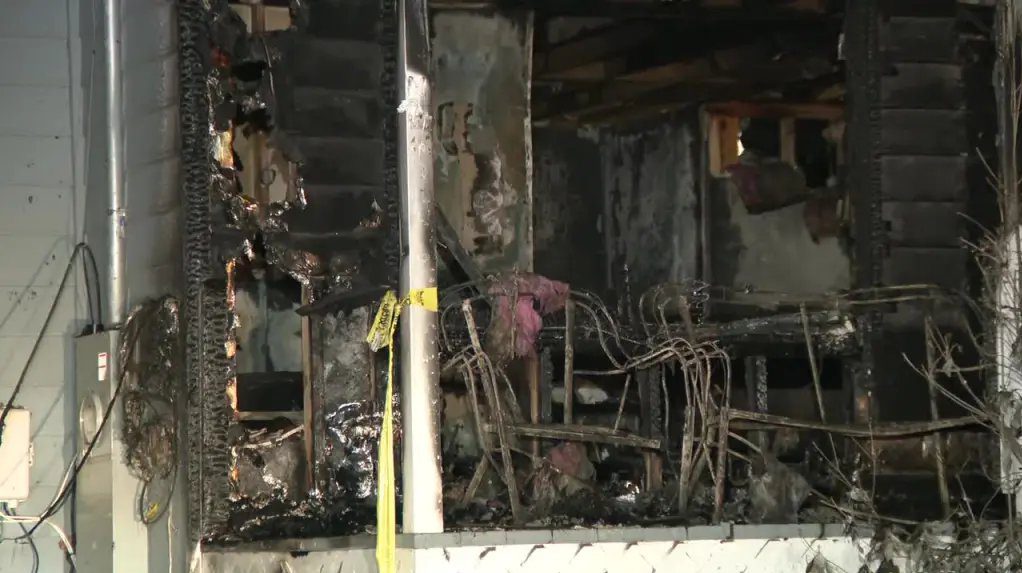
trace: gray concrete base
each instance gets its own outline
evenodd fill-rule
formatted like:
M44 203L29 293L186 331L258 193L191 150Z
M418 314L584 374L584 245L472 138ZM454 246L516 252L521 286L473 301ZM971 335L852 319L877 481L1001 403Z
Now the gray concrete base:
M842 526L817 524L761 526L723 524L718 526L663 528L616 528L466 532L398 536L398 568L399 572L460 573L554 572L587 573L641 573L673 571L772 573L803 573L814 559L831 567L820 571L858 571L866 562L871 537L868 531L849 531ZM373 536L265 542L204 551L199 570L203 573L376 573Z

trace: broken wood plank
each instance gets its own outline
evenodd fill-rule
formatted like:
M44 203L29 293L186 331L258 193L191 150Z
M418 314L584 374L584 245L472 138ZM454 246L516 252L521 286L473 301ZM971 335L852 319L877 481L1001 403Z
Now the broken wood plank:
M301 348L303 391L303 422L305 430L303 436L306 467L305 486L311 491L318 488L317 469L320 465L316 457L316 434L321 428L317 415L317 411L320 405L316 395L313 372L312 339L312 324L309 316L302 316L301 321ZM303 306L311 303L312 298L311 287L303 286L301 292L301 301Z
M796 419L790 417L753 412L730 408L728 414L731 427L737 429L761 429L765 427L785 427L798 429L823 431L850 437L879 439L901 437L939 432L981 424L986 421L976 416L966 416L927 422L909 422L877 423L870 425L861 425L826 423Z
M466 505L471 502L482 483L488 470L490 465L488 456L484 455L480 460L465 491L461 501L462 505Z
M491 371L490 376L484 376L482 387L489 400L495 420L491 426L495 426L499 441L503 466L504 479L508 490L513 519L520 524L524 519L524 513L518 491L518 486L514 470L509 435L509 428L504 419L504 410L499 390L496 386L495 378ZM462 304L462 310L466 323L473 348L478 356L485 356L479 337L470 301L466 299Z
M641 432L645 437L659 441L665 440L664 423L664 400L663 389L660 377L661 367L657 366L652 368L641 369L636 373L636 377L640 406L640 422ZM647 450L644 454L645 476L644 481L645 487L651 490L658 489L662 484L662 460L659 452Z
M796 119L793 117L786 117L779 120L780 142L780 160L793 166L797 167L796 140Z
M552 355L552 351L550 347L545 347L540 354L540 412L539 423L548 424L553 422L552 409L553 399L552 401L554 372Z
M660 439L647 438L605 428L593 426L564 425L526 424L507 425L508 432L519 436L568 441L602 443L651 450L658 450L662 443ZM486 430L490 432L496 431L494 424L486 424Z
M536 68L536 77L541 78L555 76L559 73L599 62L648 41L657 29L654 23L647 22L632 22L604 27L537 51L534 58L534 64Z
M730 101L706 104L705 109L708 113L743 118L780 118L791 117L807 119L838 120L844 117L845 110L843 104L815 102L779 102Z
M528 389L530 421L534 424L539 424L541 416L541 367L539 358L535 353L523 358L523 362ZM530 444L532 457L536 458L540 458L540 443L538 439L533 439Z
M574 321L575 309L574 302L569 298L565 304L565 343L564 350L565 354L564 367L564 423L569 425L573 423L574 385Z
M449 270L456 275L457 279L464 282L482 283L484 276L475 261L462 244L456 231L440 208L436 207L435 212L435 222L436 238L439 248L438 253Z
M709 169L711 174L717 176L723 176L727 167L737 162L738 156L740 126L738 117L717 115L710 117L709 142Z

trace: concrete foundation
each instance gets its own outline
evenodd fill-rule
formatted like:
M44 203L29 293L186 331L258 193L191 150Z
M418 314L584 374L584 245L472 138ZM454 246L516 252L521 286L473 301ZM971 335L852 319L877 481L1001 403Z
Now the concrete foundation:
M623 528L474 532L398 536L398 570L402 572L459 573L463 572L494 573L518 572L627 573L674 571L780 573L811 571L857 571L866 564L870 538L868 531L854 537L842 526L809 524L785 526L724 525L670 528ZM375 573L374 537L360 537L251 544L226 550L209 550L203 554L200 571L207 573L243 573L316 572Z

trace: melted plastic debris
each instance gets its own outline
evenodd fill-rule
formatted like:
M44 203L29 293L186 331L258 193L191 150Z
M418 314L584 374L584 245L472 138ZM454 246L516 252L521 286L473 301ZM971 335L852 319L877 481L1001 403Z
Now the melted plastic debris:
M361 258L357 252L350 251L333 255L329 263L329 270L331 285L335 291L349 291L354 289L355 283L361 273L362 269Z
M806 479L769 454L764 454L765 463L762 471L750 479L749 493L751 508L750 518L753 522L764 523L793 523L797 521L799 510L809 495L811 488Z
M304 483L305 469L301 428L280 429L270 432L248 433L233 450L238 468L236 480L239 493L244 489L247 495L237 495L232 508L230 530L223 533L222 540L227 541L365 533L375 525L376 451L382 417L369 402L351 402L341 406L326 416L328 443L328 481L326 489L307 491L298 485Z
M298 426L273 431L263 428L256 430L243 430L243 434L232 448L236 478L235 483L235 499L243 499L266 500L271 498L296 499L303 493L299 485L303 483L306 471L304 453L303 427Z
M375 494L376 484L376 449L379 439L382 417L382 413L374 411L370 403L363 401L343 404L326 416L327 430L330 437L327 455L332 475L332 481L338 493L347 499L371 500Z
M301 250L284 248L269 242L266 246L266 254L267 262L278 267L300 283L306 286L310 285L313 278L323 275L324 269L321 259L313 253Z
M297 174L299 170L297 169L293 169L295 174L293 179L292 188L295 192L294 205L300 209L305 209L308 204L305 186L304 182L304 178Z

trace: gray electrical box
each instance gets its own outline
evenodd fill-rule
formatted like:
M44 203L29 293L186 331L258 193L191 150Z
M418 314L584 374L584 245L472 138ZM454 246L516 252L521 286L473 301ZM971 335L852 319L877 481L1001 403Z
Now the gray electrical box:
M78 477L77 504L77 556L79 573L136 573L146 570L148 562L148 531L138 518L137 499L141 485L129 472L124 463L124 453L120 435L123 410L120 403L114 403L103 431L95 437L119 382L118 358L119 332L115 330L77 338L75 342L76 399L78 416L76 446L82 453L94 437L98 441Z

